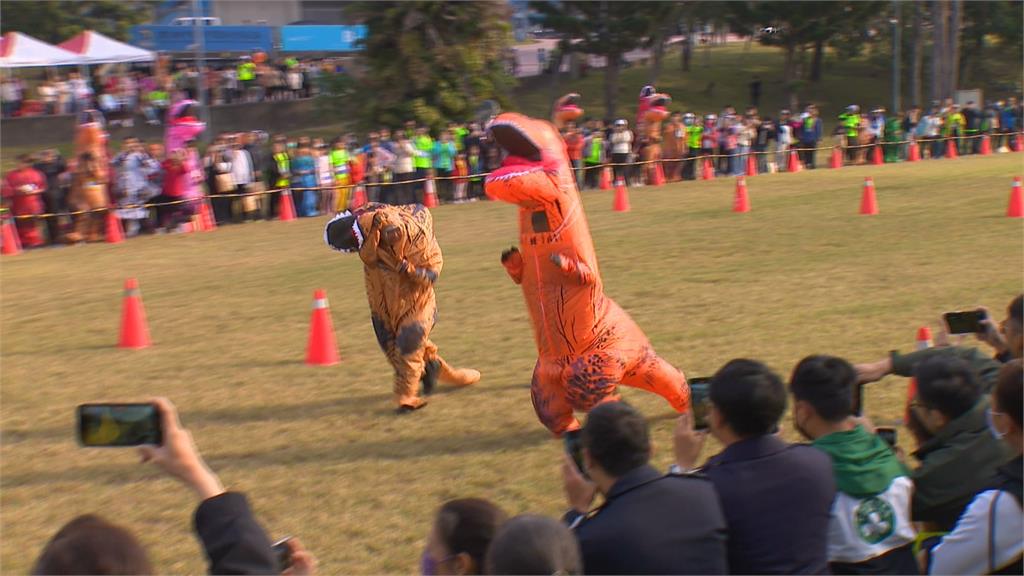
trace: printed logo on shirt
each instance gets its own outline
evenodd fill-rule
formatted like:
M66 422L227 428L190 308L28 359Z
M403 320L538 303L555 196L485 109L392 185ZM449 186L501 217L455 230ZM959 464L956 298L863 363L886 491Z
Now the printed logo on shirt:
M857 532L864 541L870 544L877 544L892 535L896 527L895 514L891 506L885 501L875 496L864 500L857 506L854 515Z

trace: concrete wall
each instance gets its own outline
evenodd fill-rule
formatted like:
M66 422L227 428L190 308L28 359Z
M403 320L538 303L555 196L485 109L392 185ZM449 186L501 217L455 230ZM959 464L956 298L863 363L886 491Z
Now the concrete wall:
M272 134L324 126L333 122L325 119L317 111L313 100L288 101L215 106L210 109L210 133L263 130ZM73 140L77 119L72 115L2 119L0 123L0 150L6 158L8 147L48 147L70 144ZM160 126L148 126L139 116L133 128L110 127L111 137L115 142L130 135L150 141L158 141L163 138L164 128Z

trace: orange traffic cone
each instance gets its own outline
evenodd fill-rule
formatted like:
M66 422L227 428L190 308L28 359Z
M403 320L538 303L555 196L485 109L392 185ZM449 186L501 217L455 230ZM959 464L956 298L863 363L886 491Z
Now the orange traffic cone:
M0 224L0 228L2 228L2 237L0 237L0 254L5 255L14 255L19 254L22 250L22 246L14 223L13 218L3 218Z
M150 347L151 343L145 313L137 280L129 277L125 282L122 311L120 332L118 348L139 349Z
M612 190L612 171L610 167L602 167L604 168L599 168L601 171L600 175L599 186L600 190Z
M624 181L621 177L616 180L615 187L615 193L613 205L613 210L617 212L628 212L631 208L627 189Z
M909 144L908 157L908 162L916 162L921 160L920 151L918 143L915 141Z
M879 145L875 145L872 149L872 165L881 165L884 163L883 158L881 147Z
M108 208L106 217L105 238L107 243L120 243L124 241L124 236L120 219L115 210Z
M985 134L981 136L981 140L979 154L982 155L992 155L990 136Z
M958 159L958 151L955 139L951 138L947 142L947 158L952 159Z
M664 185L666 181L661 161L660 160L654 163L653 186L659 186Z
M801 171L801 166L796 150L791 150L789 155L788 162L787 171L793 173Z
M339 360L332 322L325 293L321 288L314 292L313 310L311 315L309 335L305 362L307 365L326 366L337 364Z
M706 156L703 161L702 168L702 180L710 180L714 179L714 167L710 158Z
M748 196L748 192L746 183L745 176L738 176L736 180L735 198L734 199L733 212L742 213L750 212L750 204Z
M1022 185L1020 176L1015 176L1012 184L1011 193L1006 215L1012 218L1020 218L1024 217L1024 195L1022 195Z
M756 158L754 154L748 154L746 162L746 176L756 176L758 173L757 162Z
M918 329L915 344L915 349L920 350L932 347L932 335L929 327L923 326Z
M360 208L368 203L365 187L361 184L356 186L352 201L351 202L351 208L356 209Z
M1018 152L1024 150L1024 142L1020 133L1017 133L1013 139L1014 146L1013 150Z
M297 218L292 196L290 189L285 189L280 192L279 207L279 221L293 221Z
M833 147L832 149L830 161L830 168L835 169L841 168L843 164L842 150L838 147Z
M424 183L424 198L423 205L428 208L435 208L439 204L435 190L434 179L430 176Z
M860 215L877 215L879 212L876 196L874 183L871 177L867 177L864 182L863 189L862 200L860 208Z
M200 208L200 213L202 228L203 231L212 231L217 229L217 224L212 211L209 198L204 198Z

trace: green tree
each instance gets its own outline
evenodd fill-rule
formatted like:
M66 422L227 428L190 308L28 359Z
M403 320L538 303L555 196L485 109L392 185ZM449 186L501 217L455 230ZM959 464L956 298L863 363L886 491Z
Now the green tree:
M640 46L646 42L651 30L651 15L658 7L659 2L615 2L603 0L579 2L551 2L539 1L531 2L530 6L539 13L539 22L545 27L559 32L563 38L561 45L563 52L573 51L605 57L604 77L605 105L607 117L614 117L616 112L619 77L623 54Z
M121 40L127 40L131 26L148 21L151 16L152 4L144 1L92 0L72 1L43 0L39 1L13 1L3 2L0 12L0 32L5 33L12 31L21 32L53 44L62 42L85 30L94 30L102 34Z
M357 114L363 124L397 126L410 118L436 129L451 120L465 120L484 102L492 99L504 104L514 81L506 72L505 54L511 43L510 18L506 4L493 1L467 2L443 1L373 2L352 2L345 9L345 14L369 27L361 59L359 105L350 102L346 110L348 115Z

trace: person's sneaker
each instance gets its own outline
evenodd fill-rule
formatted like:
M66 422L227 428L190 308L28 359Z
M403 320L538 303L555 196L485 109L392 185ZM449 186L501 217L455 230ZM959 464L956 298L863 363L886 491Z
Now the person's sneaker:
M425 363L424 371L421 377L421 386L423 395L428 396L432 394L437 384L439 372L440 372L440 362L436 360L430 360Z

